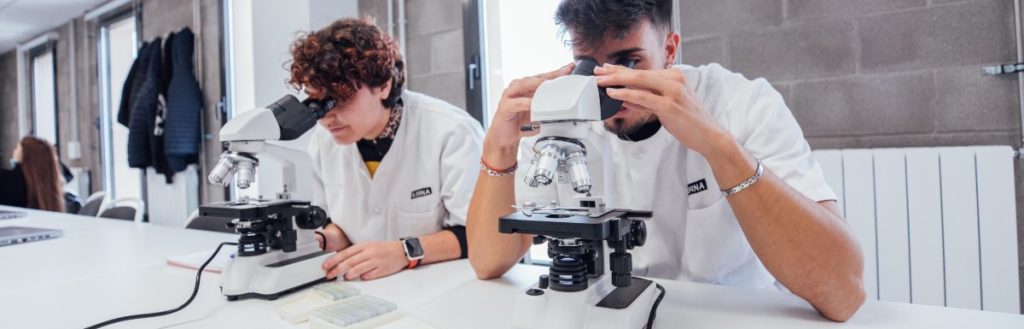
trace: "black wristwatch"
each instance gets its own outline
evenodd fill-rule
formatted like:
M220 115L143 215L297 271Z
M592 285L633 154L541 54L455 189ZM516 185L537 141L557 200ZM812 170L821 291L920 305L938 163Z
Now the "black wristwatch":
M411 269L417 267L421 261L424 257L424 252L419 240L417 237L408 237L400 239L403 243L404 251L406 256L409 261L408 268Z

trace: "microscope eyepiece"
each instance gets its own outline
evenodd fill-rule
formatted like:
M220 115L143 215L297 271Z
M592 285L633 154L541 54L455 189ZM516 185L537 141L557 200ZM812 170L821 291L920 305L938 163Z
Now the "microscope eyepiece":
M324 117L328 112L334 108L336 104L336 100L332 98L328 97L329 98L319 99L309 98L301 102L304 104L317 120Z
M622 102L623 101L611 98L607 94L606 87L599 87L599 98L601 110L601 119L608 119L615 115L622 108ZM599 65L594 59L581 59L576 65L572 73L573 75L592 76L594 75L594 69ZM634 68L636 61L631 59L624 59L616 62L615 64L630 68Z

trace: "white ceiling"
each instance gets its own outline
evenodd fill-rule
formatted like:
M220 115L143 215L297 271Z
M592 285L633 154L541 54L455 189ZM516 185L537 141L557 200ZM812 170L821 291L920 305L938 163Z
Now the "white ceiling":
M41 34L68 22L72 18L82 15L88 9L93 8L109 0L0 0L0 54L16 48L17 44L28 41Z

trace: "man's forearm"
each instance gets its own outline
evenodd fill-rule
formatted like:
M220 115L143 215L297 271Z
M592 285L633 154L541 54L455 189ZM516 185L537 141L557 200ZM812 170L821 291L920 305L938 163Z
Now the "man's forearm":
M457 238L453 232L446 230L441 231L419 237L424 253L423 264L442 262L459 258L461 253L461 249Z
M511 205L515 204L515 176L509 176L497 177L481 172L476 185L467 218L467 239L469 246L469 259L478 277L486 279L501 276L519 260L529 248L532 238L526 235L518 234L503 234L498 231L498 218L512 211ZM515 151L511 150L498 155L490 156L485 155L485 159L495 159L492 164L503 168L511 167L515 162Z
M826 317L839 321L847 320L863 303L864 295L862 284L863 261L862 256L854 238L847 229L833 202L819 204L801 195L768 170L757 182L746 189L727 198L751 247L768 270L789 290L808 301ZM756 160L745 151L740 145L730 138L728 143L717 149L719 153L707 157L716 178L722 188L730 188L749 178L756 170Z

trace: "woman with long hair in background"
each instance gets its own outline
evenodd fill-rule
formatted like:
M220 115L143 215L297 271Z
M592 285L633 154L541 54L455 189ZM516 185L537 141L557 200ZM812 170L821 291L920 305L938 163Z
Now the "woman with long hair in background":
M62 212L64 208L63 193L63 180L57 160L55 148L48 142L32 136L26 136L19 143L13 154L14 166L10 169L0 169L0 204L44 210Z

